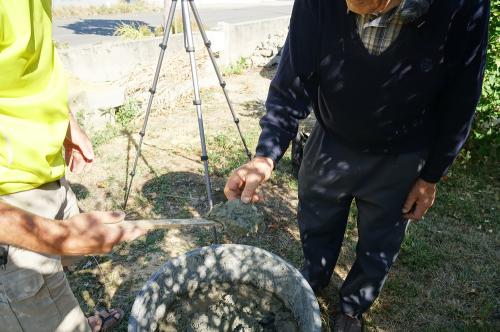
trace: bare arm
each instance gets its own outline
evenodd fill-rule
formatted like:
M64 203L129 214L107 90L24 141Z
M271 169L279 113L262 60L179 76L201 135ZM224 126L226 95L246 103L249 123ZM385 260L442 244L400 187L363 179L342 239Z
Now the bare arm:
M124 214L113 212L96 212L80 214L64 221L49 220L32 214L7 204L0 202L0 243L10 245L45 254L70 255L100 254L110 252L115 244L125 241L132 240L143 234L144 230L134 227L124 227L119 224L124 218Z

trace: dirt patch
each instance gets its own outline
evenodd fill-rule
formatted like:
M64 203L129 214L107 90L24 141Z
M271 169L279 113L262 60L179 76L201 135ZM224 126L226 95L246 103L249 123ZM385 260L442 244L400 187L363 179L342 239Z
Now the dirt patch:
M180 298L174 305L170 307L156 332L174 332L181 331L204 332L230 331L249 332L267 332L276 331L299 332L298 325L292 314L280 299L271 293L249 285L239 285L219 284L195 293L189 297Z
M234 200L217 204L208 215L209 218L220 222L224 225L226 232L229 236L236 236L240 237L257 233L262 231L265 229L265 225L263 221L264 216L255 205L245 204L239 200Z

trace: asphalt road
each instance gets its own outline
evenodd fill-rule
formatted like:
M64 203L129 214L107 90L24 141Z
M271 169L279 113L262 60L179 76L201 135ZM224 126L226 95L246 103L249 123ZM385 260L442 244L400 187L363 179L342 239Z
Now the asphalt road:
M163 21L163 17L162 13L130 13L128 14L112 15L81 18L55 18L53 22L53 32L54 40L61 44L69 46L92 44L119 39L119 37L113 36L115 29L122 24L130 24L139 25L146 24L153 28L161 25ZM237 23L284 16L290 15L292 8L292 2L286 1L279 1L268 4L260 3L258 6L254 5L234 5L234 4L211 6L199 6L198 9L206 30L216 26L218 22ZM179 5L176 11L180 11Z

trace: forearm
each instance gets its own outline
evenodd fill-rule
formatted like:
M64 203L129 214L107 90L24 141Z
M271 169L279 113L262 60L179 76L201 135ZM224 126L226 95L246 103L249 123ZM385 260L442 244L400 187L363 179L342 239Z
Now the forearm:
M7 204L0 202L0 243L10 245L45 254L63 254L63 247L64 241L59 240L68 236L68 229L59 221L49 220L35 215Z
M317 73L319 61L321 28L319 14L319 6L317 2L308 0L299 0L295 2L291 20L289 34L282 51L282 57L276 75L271 83L266 103L267 114L260 121L262 131L257 148L256 155L271 158L275 163L282 157L289 145L291 140L296 137L300 120L305 119L313 110L314 103L317 99L318 84L317 79Z
M470 7L464 7L463 11L453 26L449 37L448 44L462 47L457 49L451 48L447 51L448 55L447 81L440 99L436 106L436 110L439 114L437 127L439 131L426 164L420 177L428 182L437 182L447 171L459 153L469 134L475 112L481 93L486 57L489 9L489 2L471 1Z

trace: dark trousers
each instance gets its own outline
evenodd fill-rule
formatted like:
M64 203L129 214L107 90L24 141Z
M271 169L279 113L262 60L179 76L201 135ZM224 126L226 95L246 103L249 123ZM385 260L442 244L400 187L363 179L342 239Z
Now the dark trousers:
M356 150L341 144L317 125L306 144L303 160L299 174L299 200L298 219L305 260L303 273L315 291L328 285L339 255L343 240L351 204L354 198L358 211L357 225L359 238L356 249L356 259L340 291L342 312L353 316L359 316L368 309L377 297L387 277L390 268L397 256L409 222L402 217L402 207L409 192L425 162L426 152L407 153L396 155L372 154Z

